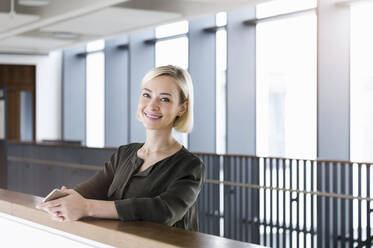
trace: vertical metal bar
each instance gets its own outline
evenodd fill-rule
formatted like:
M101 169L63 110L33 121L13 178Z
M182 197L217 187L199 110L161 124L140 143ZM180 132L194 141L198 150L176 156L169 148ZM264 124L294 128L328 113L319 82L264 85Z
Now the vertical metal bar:
M230 196L229 192L228 188L229 189L227 185L223 185L224 195L224 208L223 212L224 218L224 237L228 237L229 229L229 219L228 204ZM224 162L223 165L223 171L224 181L228 181L229 177L228 176L229 172L228 171L228 157L223 155Z
M279 190L276 190L276 215L277 219L276 223L276 247L280 247L279 234L279 228L280 224L279 219ZM279 188L279 161L281 160L277 159L276 160L276 187Z
M205 222L206 224L206 217L205 219L206 213L205 201L206 197L206 191L207 183L204 183L203 187L202 188L202 194L200 194L199 199L200 204L199 207L202 211L200 211L200 216L199 216L201 220L200 221L200 231L204 233L206 233ZM206 171L208 169L207 166L209 165L207 165L203 156L201 156L201 158L204 163L206 167ZM207 175L206 176L207 178Z
M358 239L359 245L362 240L361 227L361 200L357 200L358 202L358 217L359 219L358 224L359 222L358 226L357 231L358 229ZM361 164L358 164L358 196L361 196Z
M219 236L220 232L220 207L219 209L220 201L220 195L219 191L220 185L218 184L214 184L214 196L215 194L214 201L214 214L215 224L214 235L215 235ZM214 170L214 178L215 180L219 180L220 166L220 157L219 155L215 155L213 156Z
M236 227L237 219L237 210L236 206L237 196L237 188L234 186L232 186L232 190L233 194L232 193L233 199L231 203L232 213L231 223L232 227L232 239L238 240L237 239L237 225ZM237 182L237 176L236 178L237 172L237 163L238 159L239 158L235 157L232 169L232 180L233 182Z
M342 245L340 246L345 247L346 243L345 244L346 238L346 229L345 231L346 225L346 201L345 199L341 199L341 237L340 241ZM346 173L346 169L348 168L348 164L340 164L342 165L341 170L341 180L339 180L340 183L341 193L347 195L346 190L346 186L345 186L347 182Z
M296 193L296 202L297 208L296 212L297 224L297 240L296 238L297 247L299 247L299 243L300 229L300 215L299 211L300 199L300 194L298 193ZM299 167L299 160L296 160L296 169L297 173L296 180L296 184L297 184L296 188L298 191L300 187L299 183L300 184L299 180L300 176Z
M292 192L289 192L290 196L289 198L290 202L290 218L289 235L289 240L290 248L292 247L293 241L292 243L293 226L293 207L292 209L293 203L293 196ZM293 178L292 165L293 161L291 159L289 162L290 180L290 189L293 189L293 183L292 176Z
M306 210L307 212L307 194L303 194L303 230L304 236L303 243L303 247L306 247L307 229ZM306 191L307 191L307 178L306 174L307 166L307 160L303 160L303 190Z
M253 206L255 201L252 200L252 198L249 198L249 193L250 189L249 188L245 188L245 194L244 209L245 213L244 214L246 222L245 229L244 241L247 242L252 242L251 240L250 233L251 227L255 226L250 222L254 220L253 219L251 215L250 217L249 210L249 205L250 207L249 201ZM249 175L253 172L252 162L252 158L247 158L246 161L246 166L244 171L245 171L244 183L248 184L252 184L251 183L249 179Z
M286 194L285 189L282 193L283 197L283 243L282 247L286 247L286 232L287 234L286 225ZM286 188L286 161L284 158L282 161L283 179L283 188Z
M212 194L211 189L212 185L210 184L208 184L208 200L207 204L208 214L208 233L211 234L212 234L212 207L213 207L211 203L212 203ZM210 157L207 157L208 165L208 170L207 177L210 178L212 173L211 172L212 168L210 160Z
M329 223L330 202L330 198L326 197L325 196L326 200L325 205L326 206L325 211L325 243L326 247L328 247L330 246L329 237L330 232ZM325 179L324 181L326 192L330 193L329 187L330 173L329 171L330 165L331 164L327 163L325 165Z
M273 190L270 190L270 246L273 247ZM270 159L270 187L273 187L273 159Z
M325 229L325 225L324 224L325 220L324 215L325 217L324 206L325 202L324 197L320 196L316 196L316 201L317 209L316 207L317 220L315 224L316 229L317 233L317 242L316 247L321 248L323 248L323 234ZM323 182L324 173L323 162L316 162L316 168L317 172L316 177L316 184L315 186L318 192L323 192L324 187Z
M371 212L370 207L370 201L367 201L367 233L367 238L368 242L367 243L367 247L370 247L372 243L370 218L371 220L370 216ZM366 197L371 197L370 190L370 164L367 164L366 167L367 168L366 171L367 176L366 181L367 182Z
M263 198L264 206L263 210L264 212L263 216L264 220L263 219L264 231L263 236L264 242L264 246L268 245L267 244L267 234L266 236L267 228L267 219L266 214L267 210L266 197L266 193L267 189L264 189L264 200ZM263 158L264 176L264 187L268 186L267 185L266 180L267 161L267 158Z
M333 198L333 205L332 210L333 208L333 214L332 219L333 217L332 234L332 242L333 247L338 247L337 239L338 233L338 229L340 226L338 222L338 214L340 213L339 204L338 205L339 199L335 198ZM336 163L332 165L332 172L331 179L333 183L333 193L340 193L338 187L338 181L340 178L338 171L339 167L342 166L341 163Z
M348 212L349 210L348 219L349 233L349 242L348 246L351 247L355 246L354 245L354 239L353 220L353 201L354 200L350 199L348 201ZM352 162L349 166L347 176L348 174L348 194L351 195L353 194L353 182L354 184L353 177L353 165Z
M251 242L254 243L260 243L260 227L259 223L260 217L260 198L259 189L250 189L249 191L250 199L253 199L250 205L250 212L249 212L254 222L252 225L252 229L250 229ZM255 184L259 185L260 184L260 180L259 159L254 157L251 161L251 168L250 172L249 181L251 184Z
M314 200L315 196L313 195L310 196L311 200L311 226L311 247L314 248L314 231L315 233L314 224ZM315 189L314 180L314 170L315 162L312 161L310 165L311 167L311 192L313 192L318 191Z
M243 187L237 187L237 188L239 191L239 195L237 200L238 216L237 214L238 219L237 223L238 229L239 239L237 240L243 241L243 237L242 233L244 228L243 229L242 214L242 206L243 192ZM237 173L237 181L239 180L240 183L243 183L243 169L244 159L245 158L241 157L239 159L239 164Z

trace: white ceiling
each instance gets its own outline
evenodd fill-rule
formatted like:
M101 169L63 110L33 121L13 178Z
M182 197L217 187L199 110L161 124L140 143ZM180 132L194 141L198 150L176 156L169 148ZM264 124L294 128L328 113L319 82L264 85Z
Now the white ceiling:
M22 53L41 54L71 46L78 43L85 43L93 40L112 37L143 28L188 19L202 15L251 6L267 0L50 0L49 5L33 7L20 5L15 1L15 9L11 13L11 0L0 0L0 53ZM63 38L54 36L56 32L73 33L74 36Z

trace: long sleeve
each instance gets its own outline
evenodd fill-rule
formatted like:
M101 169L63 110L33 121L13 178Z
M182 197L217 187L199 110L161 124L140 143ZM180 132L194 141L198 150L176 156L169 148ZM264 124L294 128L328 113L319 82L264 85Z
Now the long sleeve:
M74 189L80 194L84 197L89 199L106 200L107 198L107 193L110 186L113 180L116 167L118 162L119 150L118 148L117 152L113 153L110 159L105 164L104 168L100 170L92 177L88 180L76 186Z
M202 186L205 174L205 168L202 162L197 157L182 166L182 168L175 175L165 191L158 195L152 198L146 198L142 197L138 198L131 198L114 201L119 216L121 220L126 221L140 220L157 222L166 224L171 226L183 218L186 213L196 201Z

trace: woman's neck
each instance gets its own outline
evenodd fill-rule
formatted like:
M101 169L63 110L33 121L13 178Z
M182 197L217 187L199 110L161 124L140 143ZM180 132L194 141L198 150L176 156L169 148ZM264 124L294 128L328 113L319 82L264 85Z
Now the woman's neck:
M143 152L147 154L152 153L163 153L171 150L175 148L180 146L180 145L172 136L172 130L147 130L146 135L146 140L144 144L141 149L142 151Z

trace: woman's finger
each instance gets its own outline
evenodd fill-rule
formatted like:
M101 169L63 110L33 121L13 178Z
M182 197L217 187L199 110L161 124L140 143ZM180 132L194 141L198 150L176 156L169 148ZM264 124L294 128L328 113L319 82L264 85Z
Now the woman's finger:
M53 213L62 212L63 212L62 209L62 207L60 206L57 207L49 208L49 212Z

